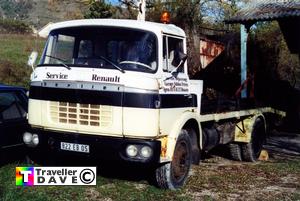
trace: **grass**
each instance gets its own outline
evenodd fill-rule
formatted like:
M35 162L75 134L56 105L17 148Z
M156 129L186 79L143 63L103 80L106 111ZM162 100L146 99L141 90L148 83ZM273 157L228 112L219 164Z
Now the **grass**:
M187 184L181 189L176 191L162 190L150 185L145 180L139 181L134 181L98 176L96 186L47 186L19 187L15 186L15 167L23 165L15 164L8 164L0 168L0 200L57 200L92 200L111 201L134 200L141 201L164 200L208 200L227 200L239 198L241 200L290 200L295 201L300 199L300 159L296 160L282 161L275 161L259 163L238 163L229 161L227 164L209 163L204 162L199 166L193 166L193 174L189 179Z
M28 87L30 80L30 76L32 69L27 66L27 62L30 52L34 50L39 52L41 54L45 41L45 39L36 38L30 35L4 34L0 34L0 83Z
M282 160L278 162L274 164L274 163L264 163L259 165L259 167L261 167L266 170L270 172L273 172L281 175L284 174L300 174L300 161L298 160L291 160L293 161L287 160Z
M6 58L5 59L13 62L16 64L26 64L30 53L31 52L35 50L41 52L42 48L43 48L45 39L37 38L33 36L29 35L7 34L1 34L0 37L1 46L0 51L0 58L2 59Z
M277 161L253 163L245 163L229 162L232 164L221 165L217 165L214 163L210 164L206 163L196 168L195 171L194 176L190 178L186 188L191 192L203 192L207 191L206 194L202 195L201 199L208 200L226 200L230 199L251 200L299 200L300 186L300 159L295 160Z

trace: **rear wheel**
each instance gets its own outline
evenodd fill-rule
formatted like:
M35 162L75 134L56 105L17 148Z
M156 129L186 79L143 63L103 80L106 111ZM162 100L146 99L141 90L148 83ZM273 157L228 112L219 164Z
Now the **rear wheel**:
M184 184L187 179L188 175L191 165L192 160L191 145L191 141L187 131L185 130L181 130L181 132L178 137L175 147L173 158L173 160L169 163L164 164L155 170L155 176L157 185L161 188L168 189L175 189L179 188L184 185Z
M250 162L254 162L258 159L264 144L266 136L266 132L264 122L261 118L257 118L253 126L253 128L251 136L251 140L249 143L242 145L242 156L244 160Z
M235 143L231 143L227 146L229 147L230 155L231 159L237 161L242 161L242 153L241 146L239 144Z

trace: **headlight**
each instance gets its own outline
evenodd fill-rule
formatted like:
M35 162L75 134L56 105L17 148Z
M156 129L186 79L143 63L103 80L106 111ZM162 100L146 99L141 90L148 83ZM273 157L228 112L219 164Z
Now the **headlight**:
M140 155L145 158L147 158L151 157L152 153L152 149L148 146L143 146L140 152Z
M133 157L137 156L138 152L138 150L137 146L133 145L129 145L128 147L127 145L126 152L129 157Z
M29 144L32 142L32 138L33 138L32 134L28 132L25 132L23 135L23 142L28 145Z
M39 138L37 134L33 134L32 139L32 141L33 145L37 146L39 143Z

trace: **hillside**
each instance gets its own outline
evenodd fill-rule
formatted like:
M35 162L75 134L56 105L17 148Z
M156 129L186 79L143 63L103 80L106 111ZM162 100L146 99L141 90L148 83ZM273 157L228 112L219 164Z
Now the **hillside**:
M13 85L23 86L28 87L30 82L29 80L32 69L28 66L26 64L29 55L31 51L36 50L41 54L44 43L44 39L35 38L29 35L22 35L0 34L0 42L1 46L0 51L0 83L3 83Z
M32 0L34 1L34 5L29 14L27 21L39 27L43 26L49 22L55 22L64 20L73 19L83 18L83 13L85 12L86 6L82 4L79 0L62 0L58 1L52 0Z
M83 18L83 14L88 7L80 0L8 0L10 1L4 0L0 0L0 15L3 18L9 18L21 20L33 25L37 28L41 28L42 27L49 22L55 22L70 19L74 19Z

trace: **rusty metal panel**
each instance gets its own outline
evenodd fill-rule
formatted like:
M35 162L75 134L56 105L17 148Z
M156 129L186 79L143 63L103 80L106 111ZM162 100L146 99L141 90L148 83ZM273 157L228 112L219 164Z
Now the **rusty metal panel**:
M225 48L224 44L214 41L206 39L200 39L200 57L201 65L203 69L207 67L208 63L209 64L223 52Z

